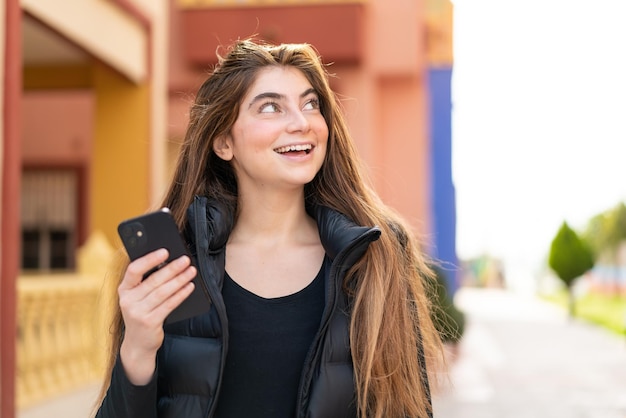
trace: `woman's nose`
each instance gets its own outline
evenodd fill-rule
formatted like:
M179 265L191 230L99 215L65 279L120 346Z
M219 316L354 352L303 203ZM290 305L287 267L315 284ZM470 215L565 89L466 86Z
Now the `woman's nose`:
M289 121L288 128L289 131L306 131L310 128L310 124L308 118L303 112L299 111L291 112L291 117Z

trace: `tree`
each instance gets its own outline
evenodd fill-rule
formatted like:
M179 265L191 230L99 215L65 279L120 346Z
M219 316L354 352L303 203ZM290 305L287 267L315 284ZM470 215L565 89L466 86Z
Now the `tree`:
M584 241L588 243L594 252L596 260L599 256L609 262L613 262L620 244L626 239L626 205L620 202L616 207L595 216L589 221L586 230L583 235Z
M549 265L566 287L568 292L569 302L569 312L572 317L575 315L575 303L572 288L575 280L593 268L594 264L594 256L588 244L578 236L578 234L564 221L551 244L549 258Z

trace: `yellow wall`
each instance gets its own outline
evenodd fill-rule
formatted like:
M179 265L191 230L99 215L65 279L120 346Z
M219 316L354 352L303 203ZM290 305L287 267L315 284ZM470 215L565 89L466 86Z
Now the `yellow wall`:
M96 94L93 165L90 185L91 194L91 231L98 230L103 231L111 243L118 244L117 225L123 219L143 213L148 209L149 195L149 179L150 103L149 84L143 83L138 85L129 81L107 67L97 64L94 70L94 82Z
M426 17L425 21L426 29L426 49L428 62L431 67L444 67L449 68L453 62L453 4L448 0L426 0Z

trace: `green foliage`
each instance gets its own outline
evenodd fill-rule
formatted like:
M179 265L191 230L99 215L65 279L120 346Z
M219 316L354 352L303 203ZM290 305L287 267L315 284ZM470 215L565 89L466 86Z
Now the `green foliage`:
M432 319L435 326L440 335L442 341L447 342L455 343L459 341L463 335L465 324L465 314L456 308L447 290L447 284L445 272L440 267L434 266L433 269L436 276L436 282L432 291L431 299L433 304L432 315Z
M626 240L626 205L621 203L614 208L598 215L594 216L588 223L586 230L583 235L586 242L588 242L596 257L602 254L614 254L621 241Z
M551 243L549 258L549 266L564 283L569 289L574 280L590 270L594 265L594 257L591 249L566 222L564 222Z

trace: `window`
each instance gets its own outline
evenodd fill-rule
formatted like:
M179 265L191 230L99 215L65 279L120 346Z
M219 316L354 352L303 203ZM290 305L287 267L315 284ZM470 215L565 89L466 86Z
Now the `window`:
M74 268L76 231L77 184L76 173L71 170L24 170L22 177L22 203L21 207L22 229L22 269L39 271L60 270L65 270Z

